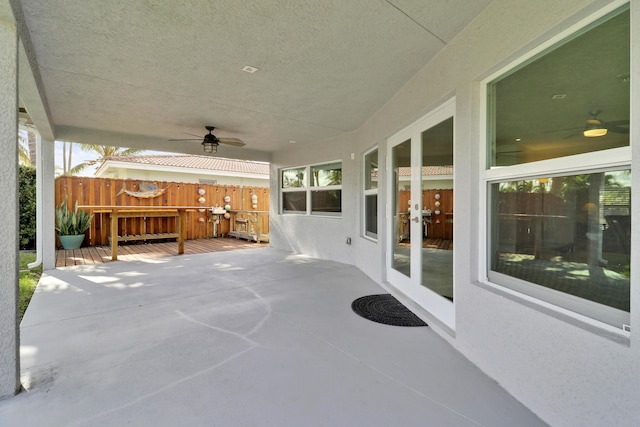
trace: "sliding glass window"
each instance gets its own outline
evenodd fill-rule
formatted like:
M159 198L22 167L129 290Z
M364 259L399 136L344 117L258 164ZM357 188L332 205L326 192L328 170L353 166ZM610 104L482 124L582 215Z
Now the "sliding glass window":
M630 10L625 7L601 18L525 62L511 69L487 83L488 121L487 167L485 177L488 199L488 279L492 282L619 328L629 324L631 229L631 151L629 145L630 96Z

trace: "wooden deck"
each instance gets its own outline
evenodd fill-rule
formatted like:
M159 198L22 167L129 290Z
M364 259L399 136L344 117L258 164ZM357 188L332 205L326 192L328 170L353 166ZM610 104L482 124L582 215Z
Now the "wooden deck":
M184 244L184 255L206 253L244 249L251 249L268 247L268 243L257 243L231 238L212 238L208 239L186 240ZM93 247L85 247L75 250L56 250L56 267L61 267L79 265L98 264L111 262L111 246L97 246ZM171 256L178 256L178 245L175 241L171 242L123 245L118 245L118 259L123 261L138 260Z

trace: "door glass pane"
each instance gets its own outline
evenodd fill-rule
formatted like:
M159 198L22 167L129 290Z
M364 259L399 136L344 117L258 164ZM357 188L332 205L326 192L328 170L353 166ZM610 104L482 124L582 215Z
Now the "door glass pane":
M492 219L491 270L548 288L628 312L630 308L631 170L622 170L600 173L521 180L492 184L491 189L493 214Z
M396 270L410 278L411 257L410 256L411 243L410 238L410 214L411 174L411 141L407 140L402 143L394 147L392 152L393 186L393 193L394 197L393 204L393 240L393 256L392 267Z
M423 132L421 136L422 150L422 229L422 285L448 299L453 300L453 161L453 118L450 118Z

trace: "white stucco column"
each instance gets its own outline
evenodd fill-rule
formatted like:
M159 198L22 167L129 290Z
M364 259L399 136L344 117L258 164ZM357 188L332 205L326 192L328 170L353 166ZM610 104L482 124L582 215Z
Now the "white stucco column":
M29 268L34 268L42 264L45 270L55 268L55 262L54 199L54 143L43 139L39 133L35 129L21 128L36 136L36 161L34 165L36 169L36 216L37 222L36 237L37 259L28 265Z
M17 76L18 66L18 39L15 27L0 22L0 95L0 149L3 153L0 157L0 194L2 198L0 205L0 274L0 399L17 393L20 387L19 376L19 329L17 320L18 316L18 275L19 269L18 252L19 244L18 181L18 80Z
M42 139L40 147L41 149L41 160L38 166L42 172L42 181L41 188L37 191L41 191L42 227L42 254L43 270L55 269L55 220L54 216L55 206L55 145L53 141Z

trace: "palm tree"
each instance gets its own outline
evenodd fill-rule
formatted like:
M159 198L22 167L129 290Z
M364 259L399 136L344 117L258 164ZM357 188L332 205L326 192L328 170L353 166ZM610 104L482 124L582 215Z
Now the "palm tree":
M68 171L71 169L72 151L73 143L69 142L62 142L62 175L68 175L72 174ZM67 143L69 148L69 154L67 157Z
M78 174L88 167L92 166L101 165L111 156L129 156L139 154L146 150L133 148L125 148L88 144L80 144L81 151L92 152L98 155L98 158L92 160L88 160L66 170L65 174L70 175Z
M27 141L29 155L31 164L34 165L36 164L36 136L34 132L28 132L28 143Z

